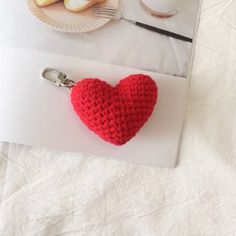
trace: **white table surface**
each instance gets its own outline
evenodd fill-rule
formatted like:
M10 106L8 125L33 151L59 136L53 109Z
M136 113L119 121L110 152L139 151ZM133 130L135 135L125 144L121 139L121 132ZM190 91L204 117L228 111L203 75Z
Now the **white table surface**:
M25 0L10 0L1 2L0 15L0 27L4 34L1 34L0 41L0 45L19 47L56 53L70 56L74 56L97 61L132 67L140 69L154 71L173 75L184 76L187 74L187 70L191 53L192 44L157 34L122 21L118 22L113 22L100 29L93 32L81 34L68 34L54 31L40 24L31 14L27 8ZM134 19L191 37L193 37L195 23L197 15L198 4L198 0L182 0L182 6L176 15L167 19L161 19L151 16L142 9L138 0L122 0L121 3L122 12L127 18ZM18 27L14 27L17 23Z
M1 144L0 167L0 234L4 236L24 236L28 235L45 236L79 236L84 235L95 236L100 235L157 236L235 236L236 228L236 190L235 186L236 172L236 113L235 104L236 84L235 80L236 48L236 2L229 0L204 0L198 36L187 111L186 122L179 164L178 168L167 170L123 163L112 160L108 160L80 155L10 144Z

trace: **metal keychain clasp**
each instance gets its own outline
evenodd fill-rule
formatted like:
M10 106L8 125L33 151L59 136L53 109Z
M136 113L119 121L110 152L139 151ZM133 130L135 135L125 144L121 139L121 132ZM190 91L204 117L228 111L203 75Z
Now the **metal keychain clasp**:
M67 75L61 72L56 69L49 67L48 67L44 69L42 73L42 77L46 80L52 84L56 86L61 87L71 88L76 83L73 80L67 79Z

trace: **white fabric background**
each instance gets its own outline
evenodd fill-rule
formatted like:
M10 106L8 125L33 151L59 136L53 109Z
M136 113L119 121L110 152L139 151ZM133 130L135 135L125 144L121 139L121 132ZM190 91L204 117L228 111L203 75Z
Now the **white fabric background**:
M236 0L204 0L195 57L187 111L185 128L179 164L176 169L161 169L123 163L101 158L91 157L8 144L1 144L0 169L1 192L0 197L0 236L24 236L35 235L39 236L110 235L133 235L204 236L232 236L236 235L236 132L236 83L235 79L236 71Z

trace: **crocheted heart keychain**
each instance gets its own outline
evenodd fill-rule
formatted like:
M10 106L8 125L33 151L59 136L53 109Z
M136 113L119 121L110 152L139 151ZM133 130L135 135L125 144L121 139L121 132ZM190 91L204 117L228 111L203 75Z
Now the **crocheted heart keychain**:
M76 83L74 81L67 79L65 74L52 68L45 68L42 74L42 77L57 86L70 88L71 94L71 102L76 113L84 124L91 130L101 137L102 139L115 145L123 145L136 135L151 115L157 102L158 92L158 88L155 82L151 78L150 76L141 74L133 74L128 76L123 79L114 87L110 85L106 82L96 78L86 78ZM56 73L56 77L51 75Z

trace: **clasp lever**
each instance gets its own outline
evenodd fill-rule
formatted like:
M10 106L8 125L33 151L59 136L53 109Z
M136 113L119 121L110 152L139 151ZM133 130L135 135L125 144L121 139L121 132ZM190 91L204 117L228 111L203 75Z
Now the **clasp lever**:
M75 82L71 80L67 79L67 75L53 68L47 67L49 68L45 68L42 73L42 77L48 81L49 82L55 85L55 86L62 87L70 88L70 87L74 86Z

